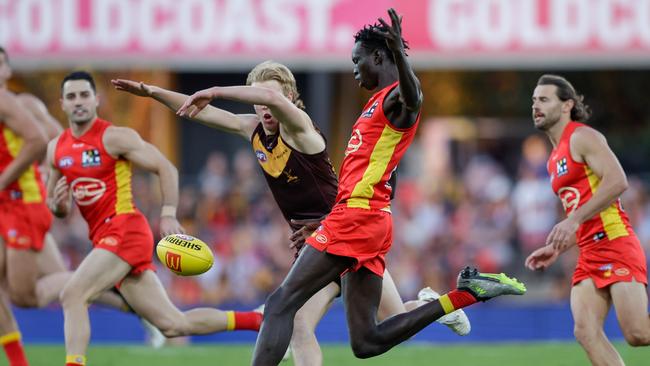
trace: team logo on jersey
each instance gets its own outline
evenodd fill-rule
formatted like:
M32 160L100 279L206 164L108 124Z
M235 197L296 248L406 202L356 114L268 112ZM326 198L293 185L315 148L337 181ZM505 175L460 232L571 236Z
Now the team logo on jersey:
M349 141L345 152L345 156L346 156L359 150L363 142L361 133L359 129L355 129L353 132L351 137Z
M112 246L116 246L120 243L119 242L117 238L113 236L107 236L103 238L98 242L99 245Z
M361 117L368 118L372 117L373 114L378 105L379 101L375 101L369 109L362 113Z
M560 177L568 173L567 158L565 157L556 161L556 177Z
M266 162L268 159L267 155L262 151L260 150L256 150L255 152L257 159L261 162Z
M76 179L71 183L70 188L72 192L72 196L79 206L88 206L98 201L106 191L106 184L99 179L87 177L81 177Z
M571 213L576 210L580 201L580 192L576 188L572 187L563 187L559 189L557 194L561 201L565 211L567 214Z
M72 166L74 161L73 162L73 158L69 156L65 156L60 159L58 163L59 168L67 168Z
M101 165L101 158L100 153L98 149L89 149L91 150L86 150L82 152L82 167L95 167Z
M622 276L620 277L627 276L630 274L630 270L624 267L623 267L615 270L614 273L618 276Z

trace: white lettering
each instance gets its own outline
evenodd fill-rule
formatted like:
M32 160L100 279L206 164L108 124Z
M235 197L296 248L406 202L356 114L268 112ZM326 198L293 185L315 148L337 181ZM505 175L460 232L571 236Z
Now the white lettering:
M429 13L430 20L428 24L429 33L432 39L436 43L442 48L461 49L469 45L471 34L473 30L471 19L468 15L467 6L463 0L429 0Z
M296 14L295 5L290 4L289 0L266 0L261 5L261 14L264 18L267 30L261 33L260 35L264 41L259 45L272 50L286 50L295 48L300 40L301 32L301 28L304 29L309 26L309 22L301 26L299 21L300 17ZM292 11L288 11L290 7Z
M629 17L634 15L630 13L630 1L636 0L601 0L596 8L597 24L600 24L601 26L596 27L596 32L605 46L613 48L623 48L629 45L634 29L633 30L634 23Z
M327 46L328 32L331 26L331 17L333 8L339 0L312 0L304 2L307 8L305 21L307 29L309 47L313 49L318 50L325 48Z
M100 47L107 49L118 49L126 47L130 39L132 26L132 20L130 17L130 3L120 0L103 0L94 2L92 16L93 21L94 39Z
M64 48L68 50L78 50L86 48L88 44L87 34L83 30L79 28L80 12L79 0L63 0L61 22L62 28L61 41ZM54 18L49 13L48 18Z
M637 4L639 8L634 10L636 13L636 17L637 25L639 32L639 37L643 46L650 47L650 0L638 0Z
M216 22L214 21L217 14L215 2L211 0L186 0L176 4L180 7L178 17L178 31L184 48L192 50L200 50L208 47L215 36L214 27Z
M492 48L503 48L507 46L514 34L513 30L513 25L514 15L511 10L510 0L484 0L477 3L477 9L475 22L477 26L477 36L481 43Z
M132 18L139 20L139 29L140 47L145 51L158 51L165 50L171 45L174 29L173 25L169 19L172 15L173 9L173 0L141 0L140 6L139 16Z
M521 41L523 48L535 48L547 46L548 38L547 33L540 23L537 0L522 0L519 2L520 8L520 12L515 11L511 16L518 16L515 14L519 14L517 24L518 36Z
M12 16L9 12L8 0L0 0L0 45L6 46L8 44L8 40L11 39L11 35L9 33L12 26L10 23Z
M562 47L569 47L584 46L588 41L590 34L590 19L589 14L590 4L589 0L551 0L551 5L550 9L551 17L552 35L555 45Z
M224 7L222 20L223 19L221 32L222 47L227 49L233 47L240 40L244 48L248 50L253 49L256 45L256 41L259 34L254 9L249 0L227 0Z
M53 14L52 4L50 0L23 0L15 4L17 8L16 13L18 32L18 38L23 48L32 51L43 50L49 46L54 34L54 26L52 14Z

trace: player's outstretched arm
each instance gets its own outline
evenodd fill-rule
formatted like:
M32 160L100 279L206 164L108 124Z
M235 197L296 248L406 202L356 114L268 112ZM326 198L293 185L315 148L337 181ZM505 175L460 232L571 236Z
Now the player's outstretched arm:
M393 8L387 10L391 20L391 25L389 25L381 18L378 19L384 28L383 30L378 29L374 29L374 32L384 37L388 47L392 52L398 73L399 85L397 89L399 93L397 101L391 100L394 98L389 98L385 103L386 110L391 109L392 105L386 105L386 103L397 102L401 103L407 111L414 113L416 117L421 107L423 99L420 83L411 66L406 56L404 44L402 40L402 29L401 27L402 17L397 14ZM407 118L403 125L397 125L401 121L397 121L396 127L405 128L412 126L415 122L416 118Z
M184 230L176 218L176 211L179 195L178 172L175 166L153 145L144 141L137 132L130 128L110 126L105 132L103 138L103 142L106 150L110 155L123 158L142 168L159 176L163 205L161 213L161 218L160 229L163 236L176 233L184 233Z
M235 86L221 87L217 86L200 91L190 96L178 110L177 115L192 118L202 112L212 100L219 98L255 105L267 106L282 128L284 137L289 139L293 146L304 153L316 153L325 149L325 141L316 129L309 115L297 106L281 92L267 88L254 86Z
M253 131L258 122L257 117L253 114L247 114L237 115L227 111L209 105L192 117L192 119L213 128L239 135L247 139L251 137ZM171 110L176 111L181 107L188 97L187 95L169 90L156 86L124 79L113 79L111 82L116 90L123 91L139 96L146 97L150 97L166 106Z
M563 250L565 246L570 245L570 241L575 239L575 235L579 226L604 210L615 202L628 187L626 175L618 160L608 145L605 137L597 131L589 127L579 127L571 137L570 144L571 155L586 163L600 181L598 188L592 198L572 213L564 220L556 225L548 236L547 243L558 249Z
M54 152L59 138L55 138L48 143L45 161L49 169L47 187L47 199L48 207L54 215L60 218L67 216L70 210L72 196L66 179L56 167L54 159Z
M0 90L0 118L4 123L15 135L23 140L22 146L10 164L0 174L0 189L4 189L10 184L18 179L23 172L34 162L42 158L47 146L47 140L45 134L42 129L29 112L27 112L14 95L8 91Z

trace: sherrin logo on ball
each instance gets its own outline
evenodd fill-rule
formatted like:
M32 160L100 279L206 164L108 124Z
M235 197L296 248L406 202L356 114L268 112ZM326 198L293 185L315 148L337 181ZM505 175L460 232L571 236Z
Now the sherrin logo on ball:
M184 276L198 275L207 271L211 268L214 262L213 254L208 245L201 240L192 236L183 234L173 234L167 236L159 241L156 247L156 252L159 260L169 269L176 274Z

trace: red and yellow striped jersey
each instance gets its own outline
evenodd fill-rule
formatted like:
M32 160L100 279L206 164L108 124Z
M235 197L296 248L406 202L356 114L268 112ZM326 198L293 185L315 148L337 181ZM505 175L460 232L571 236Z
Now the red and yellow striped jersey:
M54 163L57 168L66 178L72 192L72 196L89 226L91 238L104 221L116 215L137 212L133 201L131 183L132 171L131 162L122 158L116 159L107 153L103 144L103 136L106 129L111 126L110 122L97 118L87 132L78 138L74 137L70 129L66 129L61 135L57 143L54 155Z
M413 140L420 117L419 113L415 124L411 127L406 129L400 129L393 126L387 118L383 109L383 104L387 94L397 86L397 82L381 90L372 96L365 106L362 113L352 127L352 135L348 143L343 162L340 171L339 187L336 201L338 205L345 205L352 208L390 210L390 199L392 188L388 182L391 174L396 168L400 160Z
M8 185L4 190L0 191L0 201L19 201L23 203L41 203L45 201L46 191L40 175L38 164L34 162L23 172L17 180ZM4 171L19 153L23 145L23 140L10 129L4 123L0 122L0 128L1 132L0 141L0 171Z
M600 183L600 179L593 172L587 164L573 161L570 151L570 140L573 133L577 128L586 125L571 121L565 128L557 146L553 150L547 163L547 169L550 176L552 187L562 203L567 216L587 202L596 192ZM619 198L612 205L582 224L577 231L577 243L581 247L604 240L613 240L620 237L635 235L626 214L623 210Z

